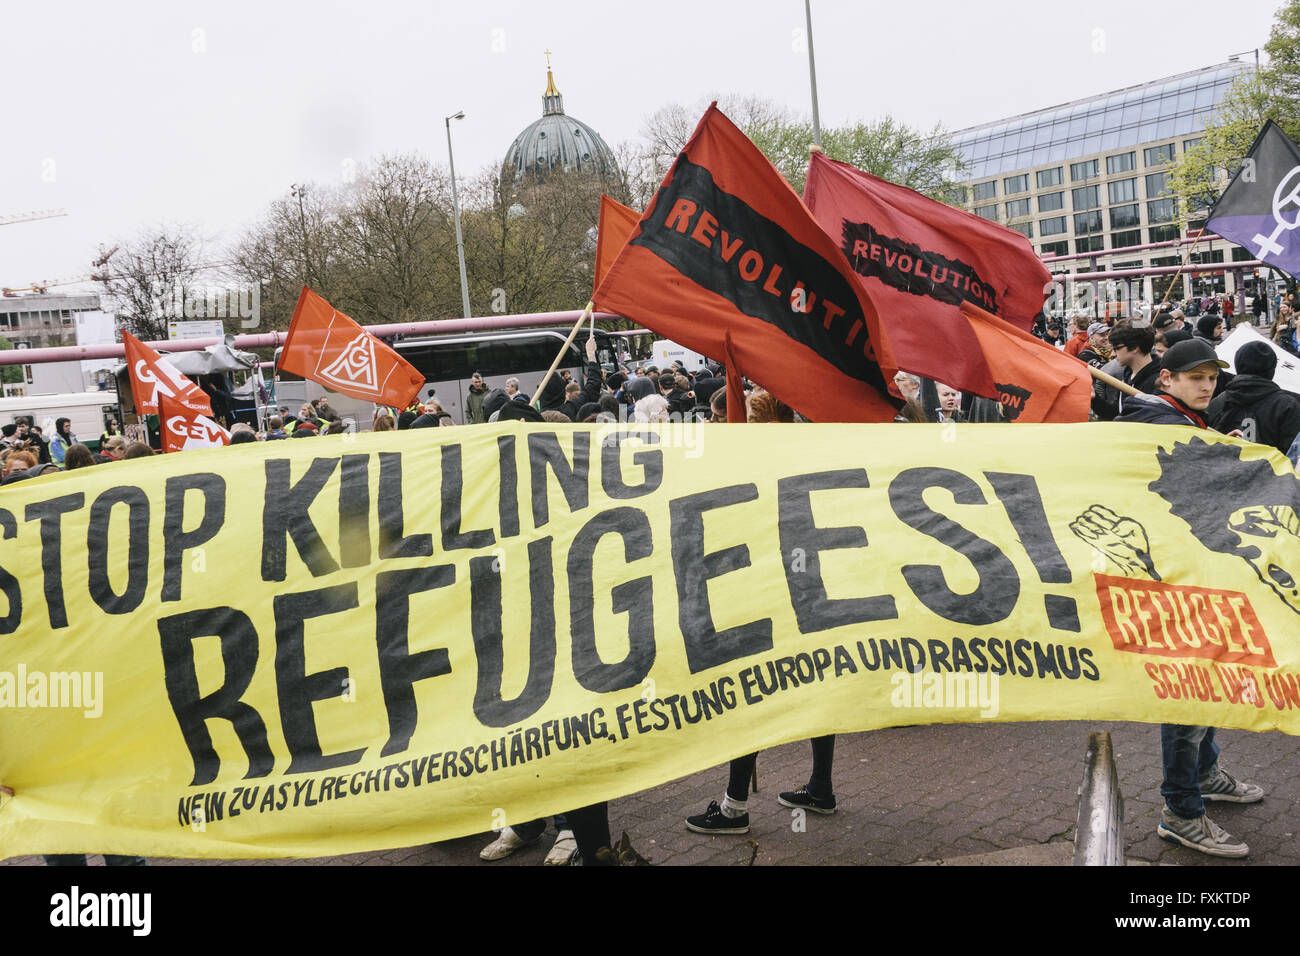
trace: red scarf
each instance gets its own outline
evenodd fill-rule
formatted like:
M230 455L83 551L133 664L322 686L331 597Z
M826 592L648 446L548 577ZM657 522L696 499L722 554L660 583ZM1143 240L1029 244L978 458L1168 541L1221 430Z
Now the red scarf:
M1161 399L1186 416L1198 427L1204 429L1208 427L1203 418L1196 412L1191 410L1178 400L1169 394L1163 393L1157 393L1154 397Z

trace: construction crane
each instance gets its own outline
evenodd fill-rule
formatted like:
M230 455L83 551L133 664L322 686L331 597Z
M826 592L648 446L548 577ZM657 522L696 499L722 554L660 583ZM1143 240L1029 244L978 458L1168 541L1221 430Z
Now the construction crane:
M106 267L110 258L118 250L117 245L105 253L101 245L102 255L94 260L91 265L102 270L83 275L52 280L42 280L25 287L0 287L0 297L15 297L24 292L46 293L51 287L74 285L92 282L104 282L108 280L125 277L107 273ZM199 272L224 268L237 264L233 261L206 263L192 267L192 271Z
M0 215L0 226L61 217L70 214L66 208L59 209L44 209L9 215Z

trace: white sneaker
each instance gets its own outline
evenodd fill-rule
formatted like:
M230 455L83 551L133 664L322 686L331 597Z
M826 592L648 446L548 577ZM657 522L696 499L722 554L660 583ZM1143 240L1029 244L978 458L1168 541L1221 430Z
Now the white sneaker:
M571 857L577 849L576 841L573 831L566 829L559 832L552 848L544 860L544 866L561 866L570 865Z
M1249 855L1248 844L1233 837L1206 816L1189 819L1176 816L1166 807L1162 811L1156 834L1163 839L1176 843L1209 855L1231 858L1240 858Z
M497 839L486 847L480 852L480 859L486 861L495 861L503 859L511 855L521 848L535 843L540 839L540 835L530 840L522 840L511 827L507 826L500 833Z

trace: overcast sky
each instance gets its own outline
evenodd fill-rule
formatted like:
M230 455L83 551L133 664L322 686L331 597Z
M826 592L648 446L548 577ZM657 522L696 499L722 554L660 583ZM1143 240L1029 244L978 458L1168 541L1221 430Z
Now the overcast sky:
M582 2L519 2L195 0L7 4L1 93L6 125L0 156L0 216L66 206L66 218L0 226L0 287L83 275L98 246L165 220L195 224L219 244L233 239L296 181L338 182L347 165L383 153L419 151L447 163L444 117L461 109L468 115L452 125L458 174L465 176L501 159L515 134L540 115L548 48L567 112L594 127L612 146L635 138L646 117L671 101L689 104L715 93L756 94L807 112L810 103L802 0ZM1049 3L934 0L926 4L812 0L822 124L828 126L891 114L914 126L956 129L1216 63L1264 44L1279 0Z

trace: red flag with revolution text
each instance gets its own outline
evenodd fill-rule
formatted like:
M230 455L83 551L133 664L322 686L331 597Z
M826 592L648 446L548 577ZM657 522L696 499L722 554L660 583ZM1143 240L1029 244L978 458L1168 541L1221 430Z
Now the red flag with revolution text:
M406 408L414 401L424 383L424 377L396 352L344 314L336 310L323 298L304 286L300 295L279 361L280 368L355 398L397 408Z
M177 400L210 416L212 412L209 396L197 385L174 367L167 358L129 333L123 332L123 343L134 404L138 415L161 414L159 404L162 397Z
M1030 334L967 302L962 302L960 309L986 359L1005 418L1009 421L1029 423L1088 422L1093 389L1091 376L1086 365Z
M1027 239L1017 232L876 177L815 151L811 158L803 197L819 224L834 239L879 310L884 331L899 368L987 397L998 397L990 371L959 306L967 302L1027 332L1041 309L1051 278Z
M212 419L210 408L206 413L182 400L162 395L160 399L160 433L164 453L228 445L230 441L230 435L223 427Z
M625 316L694 351L721 361L729 331L732 357L748 377L804 415L816 421L891 421L896 413L880 367L896 368L880 335L876 310L834 243L815 222L802 201L759 150L713 105L708 109L594 295L598 307Z

